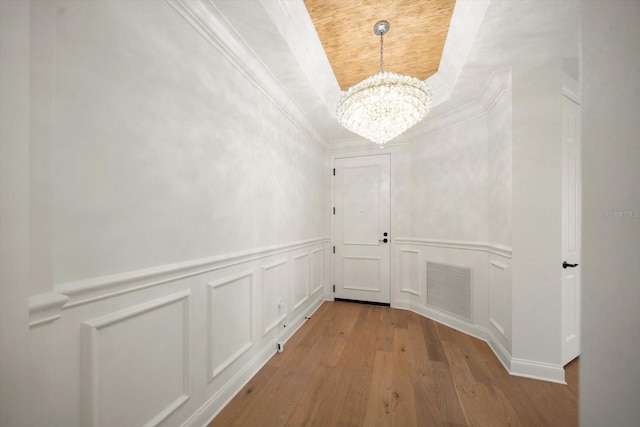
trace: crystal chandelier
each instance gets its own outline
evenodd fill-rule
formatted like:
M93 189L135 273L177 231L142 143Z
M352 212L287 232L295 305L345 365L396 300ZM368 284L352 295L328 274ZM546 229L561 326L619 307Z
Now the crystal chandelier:
M374 34L380 37L380 72L363 80L342 93L339 100L336 113L339 123L349 130L378 144L382 147L385 143L400 135L423 119L429 111L432 99L432 89L426 82L413 77L383 71L383 36L389 31L390 25L388 21L378 21L374 27Z

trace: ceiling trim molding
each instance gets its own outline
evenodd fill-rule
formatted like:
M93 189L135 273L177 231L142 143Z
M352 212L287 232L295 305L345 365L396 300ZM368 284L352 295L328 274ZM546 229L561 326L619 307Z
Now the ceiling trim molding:
M505 93L510 85L511 69L504 71L500 71L494 72L485 85L479 96L473 101L440 116L434 117L418 130L419 134L412 137L412 142L418 142L435 134L456 126L464 122L480 117L489 113Z
M300 107L278 80L244 40L227 21L224 16L211 1L203 0L165 0L168 4L208 42L219 52L254 86L270 101L317 146L326 148L326 140L310 122Z

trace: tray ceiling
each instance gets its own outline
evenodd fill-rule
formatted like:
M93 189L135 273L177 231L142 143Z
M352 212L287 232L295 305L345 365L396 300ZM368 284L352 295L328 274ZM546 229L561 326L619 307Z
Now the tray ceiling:
M384 38L384 70L416 77L425 80L438 70L456 0L362 0L356 1L334 0L305 0L304 2L341 89L345 90L367 77L379 72L380 48L380 38L373 33L373 26L377 21L386 20L390 22L390 31Z

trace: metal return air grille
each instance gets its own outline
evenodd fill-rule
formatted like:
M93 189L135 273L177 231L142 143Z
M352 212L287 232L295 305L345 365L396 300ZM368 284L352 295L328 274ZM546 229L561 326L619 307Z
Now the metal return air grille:
M465 318L471 320L471 269L443 264L427 262L427 303L428 305L439 309Z

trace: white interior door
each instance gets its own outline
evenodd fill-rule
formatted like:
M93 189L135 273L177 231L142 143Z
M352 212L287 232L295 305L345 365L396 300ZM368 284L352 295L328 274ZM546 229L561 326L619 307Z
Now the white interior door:
M580 354L580 331L581 315L580 311L581 291L580 261L581 239L581 188L580 133L580 108L575 102L563 95L562 103L563 141L562 226L562 250L563 254L562 277L562 361L563 365L571 361Z
M334 195L335 206L334 227L335 263L334 273L336 298L383 303L389 303L390 237L390 158L388 154L370 156L341 158L335 160Z

